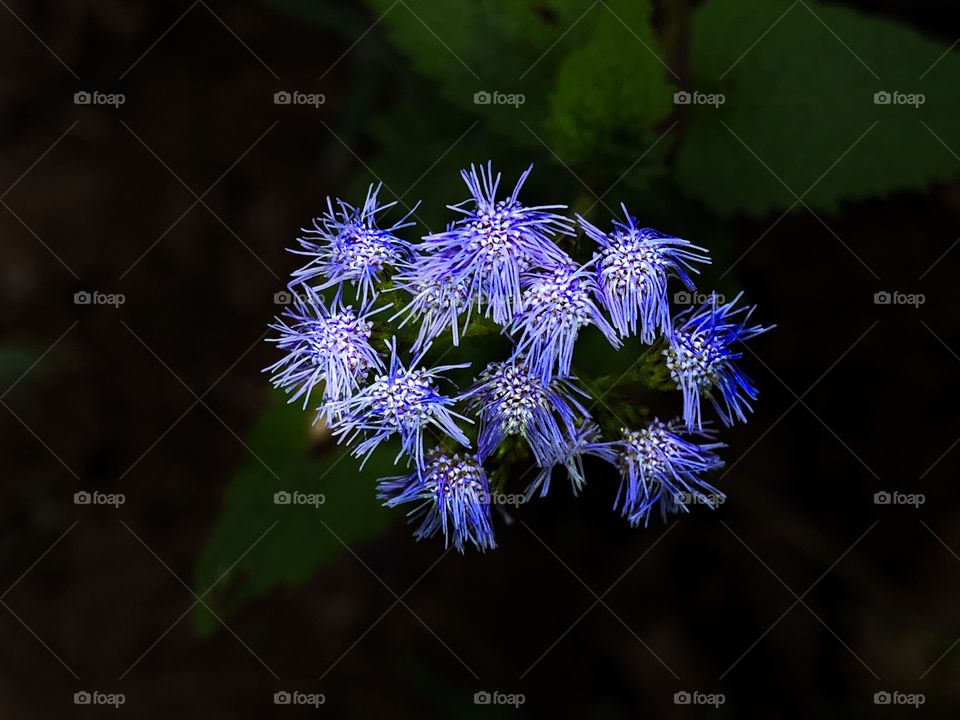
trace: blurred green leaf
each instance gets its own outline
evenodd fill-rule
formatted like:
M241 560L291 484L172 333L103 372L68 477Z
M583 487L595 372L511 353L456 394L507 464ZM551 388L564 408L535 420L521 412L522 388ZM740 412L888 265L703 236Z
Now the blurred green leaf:
M499 130L522 143L533 144L536 139L520 135L519 119L538 126L546 113L547 93L543 89L552 87L557 64L589 27L596 11L587 12L592 3L585 0L522 0L506 3L495 0L477 0L452 6L433 0L367 0L386 28L391 41L411 62L413 68L433 81L434 89L454 105L482 118L487 130ZM475 103L475 93L483 92L524 93L526 102L517 106ZM577 21L587 13L583 24Z
M429 0L407 0L399 5L390 0L368 0L388 29L390 40L409 58L414 68L434 82L432 88L466 116L481 119L487 150L481 157L513 155L504 145L491 149L491 133L531 155L545 152L552 162L561 165L595 164L603 157L613 164L603 174L618 177L657 138L651 127L669 114L672 89L650 26L651 4L645 0L541 0L504 3L487 0L461 4L454 13L449 6ZM517 105L477 102L476 93L522 94L523 102ZM436 97L424 96L417 110L422 123L426 114L422 102L436 103ZM433 116L441 123L447 116L439 111ZM402 124L404 128L415 128L419 122ZM432 153L441 145L434 136ZM462 131L458 122L451 140ZM654 154L643 165L653 165ZM644 167L633 169L642 174Z
M797 193L812 209L835 209L840 201L917 188L958 175L960 162L931 134L931 130L956 152L960 154L960 129L956 88L960 59L945 47L893 22L863 16L851 10L809 2L790 3L786 0L709 0L694 15L692 36L690 89L705 93L724 93L726 102L717 109L708 105L684 105L688 122L677 160L678 179L684 188L717 212L763 214L794 205ZM875 92L924 93L926 102L919 107L874 104Z
M273 404L255 425L246 441L254 456L240 468L225 491L224 508L199 559L195 575L199 594L216 585L204 601L219 613L230 612L280 586L293 587L306 581L317 569L345 551L341 541L350 545L378 535L398 514L383 509L375 497L375 479L399 473L392 463L398 448L384 446L373 455L360 472L359 461L338 450L328 435L322 447L314 450L316 439L310 427L312 412L302 410L299 404L287 405L283 395L276 392ZM317 506L275 504L273 495L279 491L324 495L324 503ZM217 620L200 606L194 616L195 627L202 634L211 634L218 626Z
M657 139L650 128L670 114L673 88L667 81L670 70L664 65L650 26L651 4L645 1L619 2L612 0L597 6L592 32L584 44L569 53L560 66L551 100L550 128L556 151L565 162L578 163L603 157L609 158L628 157L631 161Z

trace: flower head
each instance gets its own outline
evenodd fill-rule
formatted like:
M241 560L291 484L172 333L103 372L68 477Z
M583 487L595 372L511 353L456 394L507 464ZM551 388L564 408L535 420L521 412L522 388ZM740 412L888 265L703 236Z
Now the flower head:
M314 229L303 228L305 236L298 239L301 249L292 252L312 258L306 265L293 273L291 285L310 282L319 276L323 282L316 286L317 290L348 283L355 286L357 295L363 304L376 297L381 275L387 267L396 266L409 259L412 254L408 243L395 236L396 231L415 224L407 221L415 208L399 221L386 229L378 227L377 215L397 203L380 204L378 197L381 185L370 185L362 207L354 207L339 199L335 200L339 210L334 210L333 203L327 197L327 210L323 216L314 220Z
M510 330L520 334L516 351L526 355L534 372L546 383L552 376L569 376L574 348L580 329L588 325L596 325L614 347L620 347L620 341L593 299L597 284L586 266L579 268L567 264L525 279L524 310L514 317Z
M526 440L537 463L542 466L550 465L566 442L566 433L571 432L577 420L588 417L587 410L575 399L575 394L585 395L567 380L559 378L545 384L521 358L501 363L491 363L481 374L477 382L464 396L469 399L469 406L480 413L480 434L478 444L478 456L485 460L508 435L519 435Z
M408 321L420 321L420 327L417 339L412 349L414 353L428 347L433 340L448 328L452 329L452 342L454 346L459 345L460 334L468 328L473 305L469 298L469 290L466 283L450 275L439 275L424 271L426 263L416 261L395 276L394 281L398 289L408 292L413 297L408 305L390 319L404 316L398 327L403 327ZM467 317L460 320L465 312Z
M657 330L666 335L671 331L670 309L667 287L669 277L677 277L690 291L695 288L688 271L697 272L693 262L710 263L706 250L681 239L669 236L649 228L640 228L622 204L626 222L613 221L613 231L607 234L578 215L578 219L586 234L601 246L600 254L595 255L597 280L604 304L610 313L613 325L622 336L639 334L644 343L653 343Z
M340 419L334 431L340 442L350 442L362 435L364 439L354 449L353 454L366 459L381 442L395 433L400 433L402 453L413 459L418 469L423 469L423 438L425 428L432 427L465 446L469 446L469 441L457 424L456 419L472 422L449 408L458 400L439 393L435 382L437 375L447 370L469 366L469 364L443 366L432 369L412 369L420 363L417 357L408 369L398 360L395 339L390 346L391 354L390 365L386 373L379 376L369 385L345 400L327 405L328 412Z
M435 536L438 532L442 532L447 547L451 544L462 553L468 541L482 551L496 547L491 521L488 479L478 459L472 456L448 455L436 450L427 455L426 466L422 472L415 472L407 476L387 478L378 481L379 496L389 508L408 503L416 503L409 515L412 520L423 519L414 534L418 540Z
M699 444L683 437L687 433L680 422L665 423L655 418L647 428L639 431L625 430L621 441L609 444L620 452L617 460L622 478L614 506L634 525L642 523L646 526L653 511L657 508L664 519L670 514L679 511L688 511L687 503L698 502L713 508L725 498L720 491L701 479L700 475L724 465L713 450L725 446L721 443L710 442ZM708 430L694 433L710 441L714 439L713 433Z
M610 443L600 443L600 430L597 424L587 421L572 431L566 430L565 443L550 447L550 454L534 480L526 489L525 495L528 500L539 490L541 498L548 495L552 473L555 467L564 465L575 497L585 484L585 475L583 465L583 457L589 455L595 456L614 464L617 458L617 453Z
M303 295L294 295L294 301L270 327L278 332L280 336L267 339L287 354L281 359L264 370L272 373L271 382L291 395L289 403L303 396L303 407L307 406L312 391L319 382L324 382L322 398L324 402L344 400L356 391L369 372L383 370L382 360L369 343L372 325L368 318L380 310L367 312L343 305L339 294L328 308L322 298L307 286Z
M687 310L676 318L668 346L663 352L671 376L683 394L684 420L688 429L702 428L701 395L709 398L724 424L730 426L736 418L746 423L745 411L751 411L749 402L756 399L757 391L751 380L739 369L737 362L743 354L734 350L734 344L748 340L773 328L747 325L755 307L734 308L742 294L729 303L720 305L715 293L709 301L698 308Z
M521 274L530 270L568 262L570 258L550 239L557 234L573 235L572 224L568 219L550 211L566 207L562 205L526 207L518 201L519 191L532 170L532 166L523 173L513 191L506 199L496 200L501 175L493 175L492 166L489 162L486 168L463 170L461 174L471 194L471 198L449 208L464 215L443 232L426 236L423 243L424 253L421 268L429 276L452 276L456 281L465 283L470 301L486 308L484 313L500 325L506 325L522 307L521 288Z

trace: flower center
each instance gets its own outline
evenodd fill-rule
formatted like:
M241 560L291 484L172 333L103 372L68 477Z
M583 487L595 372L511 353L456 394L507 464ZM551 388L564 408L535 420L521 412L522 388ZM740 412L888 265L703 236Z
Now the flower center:
M566 271L560 271L551 278L535 284L528 289L524 306L538 321L538 328L543 335L556 329L571 330L590 324L589 307L590 301L588 293L579 281L570 277Z
M676 336L664 352L667 367L670 371L672 379L679 384L693 384L699 389L707 389L714 384L726 357L725 349L722 345L701 335L692 335L678 330Z
M463 283L456 282L449 278L443 278L435 280L423 280L416 283L417 294L424 293L423 302L428 311L439 309L445 310L461 308L465 305L468 295Z
M482 499L484 492L484 487L481 481L481 468L475 463L466 458L461 459L459 455L448 456L440 455L428 466L425 482L426 489L438 497L444 497L447 503L454 502L457 498L470 497L477 499Z
M492 400L499 403L499 413L502 418L501 427L506 434L518 434L524 432L537 410L548 407L545 388L538 380L521 367L514 365L501 365L490 377L492 392Z
M347 272L353 274L361 274L380 271L384 265L396 263L400 258L396 248L389 242L382 231L362 226L356 226L345 231L341 237L338 249L338 261L345 267Z
M476 219L471 221L470 226L474 232L470 242L470 249L478 255L486 267L498 261L515 260L523 260L518 256L517 241L521 239L522 229L519 220L522 209L519 204L500 201L491 209L478 212Z
M632 285L638 284L645 285L663 273L666 266L662 253L641 238L620 237L620 241L605 248L601 254L601 277L606 289L620 291Z
M424 371L407 371L392 377L382 376L374 383L376 400L373 408L386 422L399 428L417 427L428 421L430 416L430 408L434 394L429 377Z
M313 358L317 364L323 364L331 357L341 358L353 372L360 371L370 363L361 351L362 343L371 336L372 323L358 320L352 311L346 310L335 314L326 319L312 321L307 341Z
M641 431L629 431L624 434L625 449L619 460L621 469L625 469L631 466L639 466L647 477L653 476L666 471L670 468L673 459L677 454L677 447L673 438L662 421L657 421Z

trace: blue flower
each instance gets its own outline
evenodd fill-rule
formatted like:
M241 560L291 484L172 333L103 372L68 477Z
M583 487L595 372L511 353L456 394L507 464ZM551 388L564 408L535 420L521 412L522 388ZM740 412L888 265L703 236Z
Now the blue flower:
M279 332L279 336L267 339L285 353L284 357L264 370L275 374L270 378L274 386L292 394L288 402L293 402L302 396L305 409L317 383L324 382L322 398L323 402L344 400L356 391L363 380L372 371L383 371L382 361L369 342L372 326L368 318L379 311L359 311L343 305L338 294L328 309L322 297L308 287L303 296L295 294L294 301L270 327Z
M571 432L567 432L564 443L552 446L541 469L525 491L525 496L528 500L540 489L540 497L546 496L549 491L552 473L555 467L564 465L575 497L585 484L585 475L583 465L583 457L589 455L598 457L610 463L616 463L617 453L610 443L599 442L601 433L596 423L586 422Z
M461 174L471 194L471 199L450 207L464 216L449 226L445 232L425 236L422 247L420 270L424 277L452 276L455 281L466 283L470 302L486 308L485 315L502 325L509 323L515 313L522 308L521 275L528 271L570 262L568 256L551 239L555 234L573 235L571 220L550 211L566 207L562 205L526 207L519 202L518 193L532 170L532 165L523 173L513 191L505 200L496 200L501 175L493 175L492 166L489 162L486 168L462 170Z
M573 395L586 395L565 379L555 379L548 383L542 382L522 359L516 358L508 362L492 363L482 372L477 382L464 396L469 402L469 407L480 413L480 432L478 444L478 456L484 461L508 435L519 435L525 439L540 466L553 465L552 461L566 444L565 431L572 432L577 420L588 417L587 411Z
M658 510L664 519L678 511L688 512L688 504L697 503L706 505L712 509L723 502L725 496L713 486L701 479L702 474L721 467L723 463L713 451L725 445L713 441L716 436L709 430L692 433L707 440L707 444L699 444L683 437L687 433L679 420L668 424L655 418L646 429L637 431L625 430L621 440L609 445L620 453L617 460L622 479L614 505L634 525L647 525L654 510Z
M596 325L614 347L619 347L621 342L593 299L597 284L586 266L579 268L567 265L525 279L524 310L515 317L509 331L520 334L516 351L526 355L534 372L546 383L553 376L569 376L574 348L580 329L588 325Z
M745 411L751 411L750 401L757 399L757 391L750 378L739 369L737 362L743 354L734 350L734 345L752 338L773 328L747 325L755 307L734 308L742 293L729 303L720 305L716 294L699 308L691 308L676 317L668 346L663 352L671 377L683 394L684 420L688 429L702 428L701 395L710 399L724 424L730 426L736 418L746 423Z
M713 294L708 303L673 314L668 291L672 285L694 292L693 278L710 259L705 248L642 226L627 210L602 230L577 214L576 221L563 216L564 205L522 205L519 196L533 168L529 166L510 191L490 162L460 170L470 195L448 208L456 213L443 232L431 233L416 245L398 237L416 208L392 225L383 218L394 204L379 201L381 185L371 185L359 207L331 197L311 229L304 229L293 252L307 258L288 284L298 297L271 323L269 340L284 354L266 369L274 386L305 408L318 393L322 396L316 415L363 466L375 450L388 440L399 475L378 480L378 497L389 507L405 506L417 540L443 534L446 547L463 552L470 543L482 551L495 547L491 504L521 495L501 495L507 474L520 463L531 466L528 473L511 481L527 500L548 495L555 472L565 475L575 497L585 487L588 455L612 464L621 476L614 507L634 526L687 510L690 504L718 505L725 497L703 478L722 464L712 424L702 418L702 401L709 399L725 425L746 420L758 390L740 368L744 342L772 328L750 324L753 310ZM591 337L601 333L615 350L630 342L651 345L620 403L644 403L669 372L669 385L683 392L683 416L668 423L655 419L642 430L626 429L606 442L573 371L573 356L583 328ZM435 345L441 359L466 337L500 334L460 350L464 358L510 358L484 367L466 392L441 384L470 363L432 367L423 360ZM590 248L586 264L567 254L578 220ZM375 338L388 337L389 362ZM628 417L644 417L648 410L638 405ZM463 422L479 424L467 436ZM510 354L493 355L506 342ZM606 389L610 375L596 382Z
M389 319L403 318L397 327L402 327L411 321L418 321L420 325L418 336L411 351L416 353L430 346L433 340L448 328L452 330L452 344L458 346L461 334L467 330L472 310L472 304L468 296L469 291L465 282L450 275L438 275L423 271L424 263L415 262L394 277L396 288L407 292L414 297L408 305ZM467 316L460 320L463 313Z
M670 308L667 290L669 277L677 277L691 292L695 286L687 271L698 272L692 263L710 263L705 250L686 241L649 228L640 228L625 206L621 205L627 222L613 221L613 232L605 233L578 215L578 219L586 234L601 246L600 254L595 255L597 279L604 304L611 315L612 324L623 337L639 333L643 342L652 344L658 331L667 335L671 329Z
M415 472L409 475L382 479L378 485L380 499L385 500L384 505L392 508L405 503L417 503L407 515L413 520L423 520L413 534L419 540L432 537L441 531L447 548L451 543L462 554L467 541L482 551L496 547L490 514L490 496L488 479L479 460L472 456L449 455L436 450L427 456L426 466L422 472Z
M338 420L333 431L340 442L351 443L360 437L364 438L353 450L354 455L366 459L381 442L396 433L400 434L402 449L397 459L404 454L413 459L418 469L423 469L423 442L425 429L431 427L465 446L469 446L469 441L457 424L456 419L473 422L449 408L459 399L449 397L438 392L435 381L439 374L450 369L468 367L470 364L440 366L432 369L414 369L422 358L416 358L409 369L403 367L396 354L396 340L389 344L391 358L388 370L353 396L326 406L326 413Z
M377 196L382 186L370 184L363 207L354 207L337 198L338 211L334 210L331 200L327 197L327 210L323 217L315 219L313 229L302 229L306 236L298 239L301 249L291 252L311 258L307 264L293 273L291 284L308 283L319 277L322 282L315 286L317 290L347 283L353 285L362 304L376 297L381 275L387 267L399 265L413 257L408 243L395 236L396 231L416 224L408 221L415 208L399 221L388 228L378 228L377 215L397 203L380 204Z

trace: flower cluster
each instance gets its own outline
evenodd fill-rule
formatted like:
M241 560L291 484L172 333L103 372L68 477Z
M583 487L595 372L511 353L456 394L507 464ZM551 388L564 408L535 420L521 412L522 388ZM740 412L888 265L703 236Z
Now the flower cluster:
M498 197L501 177L490 164L461 171L470 197L448 208L458 214L441 233L427 234L418 244L397 235L412 224L414 209L392 225L380 219L395 203L380 203L380 186L371 186L361 207L332 199L293 252L308 259L292 276L293 301L271 327L278 335L270 338L285 355L268 368L274 385L305 406L318 394L317 418L363 462L382 445L395 439L402 474L378 481L378 495L387 507L407 506L417 540L441 534L449 547L495 548L493 511L510 518L498 497L529 499L549 493L554 472L565 472L575 496L586 486L586 457L621 476L613 507L632 525L646 525L655 512L664 519L695 504L716 507L725 497L703 477L721 466L715 430L701 412L707 400L725 426L746 419L758 390L741 368L741 344L770 328L748 323L754 310L711 294L704 304L674 313L668 291L674 282L689 294L697 290L692 278L709 259L704 248L640 225L627 210L606 231L577 215L576 221L593 250L577 257L576 223L561 213L565 205L525 205L519 195L533 168L527 169L507 196ZM616 382L577 350L587 334L594 353L598 342L629 353L632 365ZM667 384L681 394L676 420L636 422L649 415L642 402ZM442 359L460 345L460 359L483 359L477 369L469 362L442 365ZM526 481L521 494L505 495L508 477ZM617 408L633 422L621 422Z

